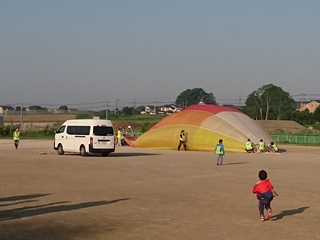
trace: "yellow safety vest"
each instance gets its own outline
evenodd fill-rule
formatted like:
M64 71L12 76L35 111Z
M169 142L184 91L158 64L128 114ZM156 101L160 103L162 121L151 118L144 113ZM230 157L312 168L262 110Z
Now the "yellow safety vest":
M275 143L273 146L273 147L277 152L279 148L278 147Z
M118 130L117 135L118 138L122 138L122 134L121 130Z
M259 150L265 150L265 143L264 142L260 142L259 145Z
M253 149L252 144L249 140L247 143L246 141L246 149L248 150L252 150Z
M215 153L218 154L223 154L221 151L221 147L222 146L218 145L217 144Z
M14 141L15 140L20 140L20 132L16 132L16 130L13 134Z
M186 134L181 133L180 136L180 141L185 141L186 140L185 135Z

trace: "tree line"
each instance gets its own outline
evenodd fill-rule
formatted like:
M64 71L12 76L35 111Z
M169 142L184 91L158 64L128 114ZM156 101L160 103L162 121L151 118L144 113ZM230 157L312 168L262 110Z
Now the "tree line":
M248 95L243 106L232 106L237 108L253 119L258 120L292 120L297 122L302 125L311 125L320 122L320 107L317 108L314 113L310 113L309 110L301 111L297 110L300 106L292 97L289 93L285 91L280 87L273 84L267 84L259 88ZM202 101L207 104L217 104L215 96L212 92L207 92L201 88L194 88L192 89L187 89L180 93L176 98L175 104L179 107L184 108L198 103ZM128 116L140 114L146 107L142 105L137 107L132 107L126 106L121 109L119 107L112 110L108 109L94 112L94 113L104 118L106 114L117 116L124 115ZM27 109L31 110L44 111L48 110L47 108L39 106L31 106ZM68 111L69 109L65 104L57 108L64 111ZM18 105L15 110L24 112L25 108L21 109Z
M255 90L247 96L244 106L232 106L237 108L253 119L258 120L290 120L295 121L302 125L312 125L320 122L320 107L317 108L314 113L310 113L308 109L303 111L299 111L300 106L289 93L285 91L280 87L273 84L267 84ZM192 89L187 89L179 94L176 99L175 104L183 108L192 105L197 104L202 101L207 104L217 104L215 96L212 92L207 92L201 88L194 88ZM129 115L139 114L143 109L144 106L140 106L139 108L125 107L121 110L118 110L118 114ZM111 115L114 112L110 112Z

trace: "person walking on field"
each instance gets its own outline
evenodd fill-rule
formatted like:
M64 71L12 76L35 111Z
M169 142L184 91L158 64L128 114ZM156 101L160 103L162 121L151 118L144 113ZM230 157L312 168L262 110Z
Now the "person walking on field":
M182 144L183 146L185 151L187 151L186 139L185 130L182 130L180 134L179 144L178 147L178 151L180 151L180 148Z
M225 153L223 142L223 141L224 140L220 139L218 144L216 146L214 151L216 155L217 153L218 158L217 156L217 165L222 165L223 163L223 157Z
M252 191L255 194L258 201L258 205L260 216L260 220L261 222L265 221L264 209L268 210L267 211L267 219L270 219L272 216L272 210L270 205L272 200L274 196L278 196L278 194L274 189L270 181L267 177L267 173L265 170L261 170L258 175L260 180L260 181L255 184Z
M13 133L13 137L15 148L18 149L20 138L20 132L18 126L15 131Z

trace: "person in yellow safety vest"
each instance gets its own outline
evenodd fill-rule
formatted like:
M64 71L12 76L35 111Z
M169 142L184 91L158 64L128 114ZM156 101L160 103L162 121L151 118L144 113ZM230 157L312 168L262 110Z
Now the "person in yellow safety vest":
M278 146L273 142L271 142L270 147L273 153L274 152L278 152L279 150Z
M217 165L222 165L223 163L223 157L225 153L223 142L223 141L224 140L220 139L218 144L216 145L215 150L215 155L216 153L218 157L217 158Z
M264 139L260 139L259 146L259 152L261 153L265 152L265 144L263 140Z
M15 131L13 133L13 137L15 148L18 149L20 138L20 132L18 126Z
M117 146L121 146L122 135L122 131L120 127L117 132L117 137L118 141L117 142Z
M248 139L246 143L246 147L245 150L249 153L254 153L253 143L252 143L250 139Z
M182 130L180 134L178 149L179 152L180 150L181 145L185 146L184 147L184 150L187 151L186 139L185 130Z

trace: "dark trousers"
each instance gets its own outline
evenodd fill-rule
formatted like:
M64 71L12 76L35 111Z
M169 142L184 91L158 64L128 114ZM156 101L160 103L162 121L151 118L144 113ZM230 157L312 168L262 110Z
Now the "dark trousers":
M259 213L260 211L260 216L264 216L264 209L268 210L269 209L271 208L270 205L271 202L265 199L261 199L258 201Z
M187 150L186 141L180 141L178 147L178 149L179 151L182 144L184 147L185 152Z
M14 144L16 149L18 149L19 144L19 140L14 140Z

